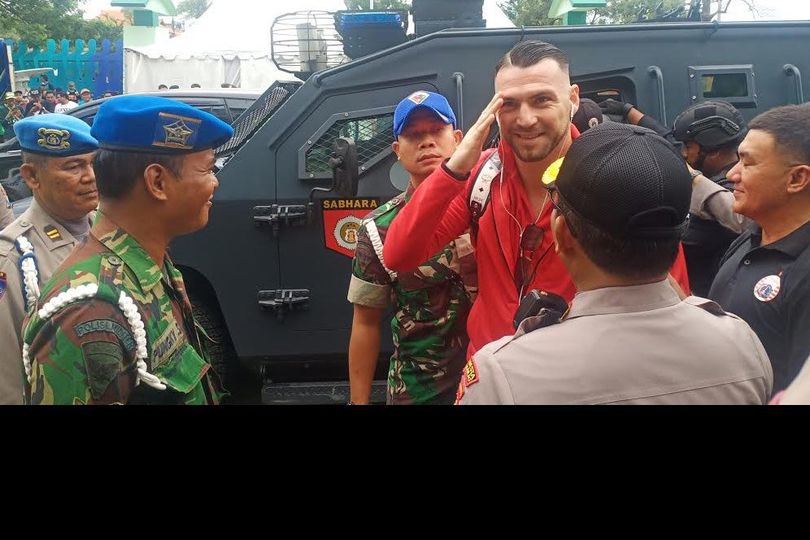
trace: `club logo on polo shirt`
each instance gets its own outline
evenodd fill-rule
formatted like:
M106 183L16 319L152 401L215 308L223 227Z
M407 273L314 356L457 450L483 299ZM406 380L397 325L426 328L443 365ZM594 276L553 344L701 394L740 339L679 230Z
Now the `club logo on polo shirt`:
M67 130L40 128L37 132L40 138L37 141L38 145L48 150L57 151L65 150L70 148L70 141L71 133Z
M781 277L778 275L771 275L763 278L754 286L754 295L760 302L770 302L776 298L777 298L781 288Z
M191 118L167 113L160 113L159 117L157 130L153 144L155 146L189 150L193 148L202 122L200 119Z

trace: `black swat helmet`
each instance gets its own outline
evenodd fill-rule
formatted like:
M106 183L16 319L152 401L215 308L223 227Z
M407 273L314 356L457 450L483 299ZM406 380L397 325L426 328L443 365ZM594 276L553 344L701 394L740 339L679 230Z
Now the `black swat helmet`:
M685 110L676 118L673 129L673 135L676 140L684 143L690 141L695 142L705 149L710 150L734 143L738 143L744 138L746 131L745 121L740 112L728 102L718 101L706 101L692 106Z

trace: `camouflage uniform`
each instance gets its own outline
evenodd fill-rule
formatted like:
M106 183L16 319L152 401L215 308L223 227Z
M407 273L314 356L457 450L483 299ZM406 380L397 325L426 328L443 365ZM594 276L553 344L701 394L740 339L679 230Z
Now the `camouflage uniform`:
M449 244L439 253L412 272L397 275L385 268L382 258L382 246L388 228L412 193L411 189L406 193L396 197L367 216L359 231L348 298L352 303L384 310L392 301L397 309L391 323L394 345L388 376L387 404L452 404L465 361L468 342L466 334L466 319L475 294L476 281L474 256L468 234L463 235Z
M93 229L85 244L73 252L44 287L37 308L24 323L24 353L31 361L31 379L26 401L38 404L218 404L223 394L218 377L204 357L201 338L205 334L194 321L181 274L167 257L162 271L133 237L119 229L99 237ZM148 385L150 374L168 387L162 390ZM76 294L87 293L87 286L97 286L97 291L88 298L75 298ZM135 304L127 309L126 295ZM146 361L141 363L144 373L139 368L138 357ZM75 292L59 296L70 289Z
M4 129L3 136L8 132L8 137L14 136L13 127L16 122L24 118L24 111L19 105L15 104L9 105L8 103L4 103L0 108L0 115L2 115L2 122Z

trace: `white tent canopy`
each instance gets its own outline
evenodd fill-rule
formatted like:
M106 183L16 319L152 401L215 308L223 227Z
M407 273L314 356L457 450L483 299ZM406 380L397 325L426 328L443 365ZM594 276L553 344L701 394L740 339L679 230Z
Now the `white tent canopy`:
M277 0L213 0L211 7L183 34L170 40L146 47L128 48L125 54L125 87L127 92L156 90L160 84L175 85L185 89L196 83L205 88L219 88L222 83L230 83L246 89L264 89L277 80L291 80L293 76L277 69L271 58L270 28L277 17L286 13L309 10L334 11L345 9L344 0L296 0L290 3ZM495 0L485 0L483 14L489 28L514 26L497 6Z

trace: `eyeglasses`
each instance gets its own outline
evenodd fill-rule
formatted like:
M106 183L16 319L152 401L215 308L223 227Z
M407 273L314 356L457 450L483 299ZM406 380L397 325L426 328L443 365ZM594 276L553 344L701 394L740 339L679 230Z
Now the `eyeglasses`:
M536 265L532 265L535 252L542 243L544 233L542 228L533 223L524 228L521 232L519 248L517 261L515 267L515 276L514 276L516 288L519 294L519 299L523 298L525 290L533 280L538 266L542 256L538 260Z

